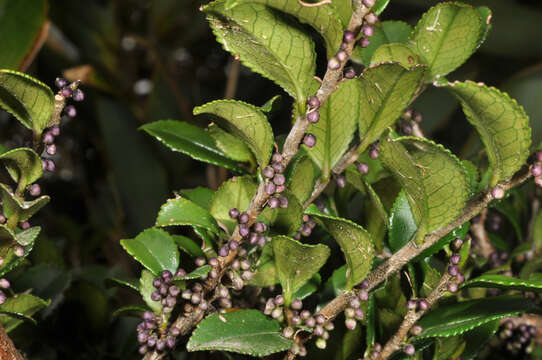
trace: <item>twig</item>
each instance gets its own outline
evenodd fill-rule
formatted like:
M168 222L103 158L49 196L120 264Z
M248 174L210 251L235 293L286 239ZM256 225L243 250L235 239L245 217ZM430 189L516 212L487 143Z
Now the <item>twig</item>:
M479 218L479 221L471 223L470 230L476 242L476 245L480 251L482 257L488 259L492 253L496 251L492 244L490 239L486 232L484 224L487 216L487 208L481 211Z
M303 6L306 7L316 7L328 4L330 4L333 2L330 0L323 0L317 3L307 3L301 0L298 0L298 3Z
M424 310L409 310L400 326L398 330L386 344L383 348L379 355L379 359L383 360L388 358L393 353L401 348L409 331L414 325L428 310L434 304L447 292L447 285L451 279L451 276L446 272L445 272L438 284L425 300L429 306Z
M2 325L0 323L0 359L5 360L24 360L23 356L20 354L6 332Z

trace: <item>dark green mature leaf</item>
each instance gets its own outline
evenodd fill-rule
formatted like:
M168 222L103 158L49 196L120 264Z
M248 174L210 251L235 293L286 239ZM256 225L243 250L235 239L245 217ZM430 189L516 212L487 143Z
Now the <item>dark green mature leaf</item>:
M151 298L151 294L157 289L153 285L154 276L151 272L146 270L142 270L141 275L139 289L140 294L141 294L144 301L151 310L157 313L162 311L162 304L158 301L153 301Z
M361 85L359 81L352 81L341 82L338 88L320 109L320 119L318 123L309 125L307 132L312 133L317 138L315 146L311 148L305 147L308 154L321 170L323 178L328 178L333 167L347 150L356 130L356 122L362 112L362 108L359 100L362 95L360 91Z
M466 222L453 230L447 234L434 244L420 253L419 255L415 257L413 261L416 262L424 259L435 254L436 253L441 250L453 240L453 239L458 238L464 239L469 230L470 222Z
M405 191L401 191L399 195L396 199L390 212L389 223L389 240L390 249L395 252L404 246L409 241L415 233L418 227L413 217Z
M290 95L296 99L300 110L304 110L303 106L311 88L315 69L315 55L312 41L309 35L288 21L277 12L261 4L248 3L229 8L226 1L220 0L206 5L203 9L218 40L226 50L239 57L244 64L256 72L274 81L286 90Z
M130 305L126 306L123 306L115 310L111 315L115 317L132 314L139 317L147 310L144 306L136 305Z
M538 311L537 306L527 299L520 296L505 296L493 297L469 300L458 303L442 305L436 308L424 316L418 323L423 329L423 333L417 338L438 337L446 337L459 335L474 328L503 317L512 316L527 312L534 312Z
M175 242L180 249L195 258L198 257L206 257L203 251L194 240L185 236L181 235L172 235L172 237Z
M164 226L187 225L198 226L216 233L220 231L215 220L208 211L187 199L181 198L174 199L169 199L160 209L156 222L156 226Z
M19 292L27 291L31 289L32 293L37 296L44 299L50 299L55 302L69 286L72 279L72 273L66 271L58 266L49 264L39 264L37 265L25 270L23 274L18 278L14 284L14 291Z
M496 321L489 322L463 334L463 338L466 342L465 348L461 354L461 359L466 360L472 360L477 358L478 353L483 347L495 334L499 328L500 320L494 320Z
M35 313L49 305L51 301L46 301L35 296L23 293L8 298L6 302L2 305L0 305L0 322L8 333L23 322L21 318L36 322L31 318Z
M140 290L140 280L136 279L130 279L124 280L126 279L113 278L109 278L107 279L106 280L106 285L110 286L114 286L119 285L126 287L139 292Z
M54 108L54 96L50 88L41 82L25 74L9 70L0 70L0 107L9 112L26 127L39 135L43 131L51 118Z
M206 114L212 115L220 125L227 129L236 136L242 139L250 147L254 154L260 167L265 167L268 163L272 152L274 137L271 127L264 113L256 106L239 101L233 100L217 100L194 108L193 112L195 115Z
M209 211L211 205L211 201L215 191L204 187L198 187L191 189L184 189L179 191L180 194L201 207Z
M527 280L496 274L485 274L465 282L461 287L468 288L474 288L478 287L487 288L497 288L507 290L513 290L538 292L542 292L542 280Z
M342 24L334 8L334 4L325 4L315 7L307 7L302 5L296 0L241 0L237 3L260 3L294 16L302 22L311 25L315 30L319 32L325 42L328 58L332 57L339 48L342 40L343 32L343 26L348 26L348 21ZM347 15L349 20L351 15Z
M43 173L41 160L38 154L33 150L29 148L18 148L2 153L0 156L0 161L4 163L9 174L14 181L17 182L20 189L24 189L27 185L32 183L39 179Z
M371 269L374 256L374 249L372 237L365 229L350 220L328 216L320 212L310 212L310 215L314 216L322 221L327 230L339 244L345 256L347 267L346 275L347 279L346 289L350 290L355 286L363 281Z
M309 199L311 195L319 175L319 170L312 160L306 156L302 156L295 161L292 166L292 169L288 178L288 189L297 197L298 201L302 204Z
M362 141L360 145L360 152L363 152L368 146L379 138L384 131L396 121L410 102L423 77L424 67L418 66L408 70L397 64L382 64L375 67L371 67L364 71L358 80L361 85L361 91L359 99L359 109L363 109L359 114L359 130Z
M0 53L0 68L4 68L20 70L26 59L32 52L41 30L46 20L48 5L48 0L35 0L30 2L15 0L4 0L0 6L0 43L3 44Z
M213 314L204 319L197 327L193 333L186 347L188 351L221 350L244 354L261 357L289 349L293 345L293 341L282 336L279 323L256 310L241 310L223 314Z
M306 245L288 237L284 236L278 236L273 238L272 243L275 263L279 280L282 286L286 304L290 303L294 294L324 265L330 254L329 248L323 244L313 245Z
M275 209L266 208L259 219L259 220L270 223L271 229L274 233L292 235L296 233L302 225L303 208L295 196L289 191L282 194L288 199L288 207Z
M316 292L321 284L321 277L319 273L317 273L307 282L294 294L293 298L302 300L306 298Z
M499 182L512 176L525 162L529 154L529 148L531 144L531 130L529 126L529 119L523 108L519 105L505 93L501 93L498 89L470 81L449 83L447 87L460 101L467 119L477 130L486 148L487 154L492 171L489 185L493 187Z
M229 216L229 209L236 208L242 212L247 210L251 200L257 191L258 185L252 181L249 177L233 177L222 184L220 188L215 193L211 202L210 213L218 222L226 227L231 235L237 225L237 221Z
M141 233L134 239L125 239L120 241L123 248L146 268L150 270L155 276L164 270L168 270L174 274L179 266L179 253L176 245L173 239L166 231L160 229L152 228L146 230Z
M43 196L31 201L24 201L12 192L10 188L3 184L0 184L0 196L2 200L4 214L8 219L14 216L21 222L27 220L48 203L50 200L49 196Z
M247 162L251 164L255 164L255 159L252 152L244 141L238 137L233 135L219 127L213 124L207 128L208 133L215 141L217 147L229 158L241 162Z
M155 138L174 151L181 152L197 160L203 161L237 171L241 171L241 167L233 160L228 157L217 145L215 140L209 133L202 129L184 122L172 120L163 120L144 125L140 128Z
M359 59L366 65L370 64L374 53L377 49L383 45L393 43L406 43L413 29L409 24L401 21L385 21L375 26L375 32L370 41L370 45L366 48L356 47L354 50L354 59Z
M393 43L389 44L385 44L379 47L374 53L371 59L371 66L382 63L395 62L400 64L404 67L408 69L416 65L421 64L419 57L406 45L401 43Z
M261 254L256 264L256 271L254 275L252 280L249 281L249 284L254 286L265 287L272 286L279 283L276 267L274 261L273 248L272 244L268 242L264 246Z
M481 35L478 42L478 47L482 46L482 45L485 41L487 38L492 28L491 20L493 15L491 9L485 6L481 6L477 8L478 13L482 21L482 28Z
M204 265L202 266L197 268L191 272L183 276L174 277L173 280L188 280L197 279L208 274L211 269L211 265Z
M474 52L477 48L483 31L483 24L477 10L469 5L451 2L438 4L426 12L415 27L409 43L412 48L421 58L428 67L426 79L429 83L439 77L447 75L465 62Z

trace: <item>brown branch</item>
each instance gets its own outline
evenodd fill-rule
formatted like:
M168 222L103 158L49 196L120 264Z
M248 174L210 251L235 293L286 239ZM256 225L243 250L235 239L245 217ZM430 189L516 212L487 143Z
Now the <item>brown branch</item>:
M429 309L433 305L447 292L447 286L452 277L446 272L445 272L438 284L425 300L429 306L424 310L409 310L400 326L398 330L386 344L380 353L378 359L385 360L392 354L400 349L403 344L405 339L407 336L409 331L414 325Z
M479 219L477 222L471 222L470 230L475 240L476 240L475 245L479 250L481 254L485 259L489 259L490 255L496 251L492 244L487 233L484 225L487 215L487 208L481 211Z
M0 323L0 359L5 360L24 360L24 358L18 351L6 332L2 325Z

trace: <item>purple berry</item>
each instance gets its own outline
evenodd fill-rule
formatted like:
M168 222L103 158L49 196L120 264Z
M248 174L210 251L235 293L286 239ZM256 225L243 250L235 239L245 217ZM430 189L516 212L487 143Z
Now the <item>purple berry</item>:
M68 87L63 87L60 91L60 93L63 97L68 98L72 96L72 90Z
M370 14L366 15L365 20L368 24L376 24L378 21L378 16L373 13L368 13Z
M319 121L320 117L320 115L318 111L312 111L307 114L307 120L311 123L316 123Z
M206 260L202 257L197 257L195 260L195 262L196 266L200 267L205 265L206 264Z
M224 246L219 249L219 256L223 257L227 257L229 253L229 248L225 246Z
M374 27L371 25L367 23L362 26L362 30L361 30L364 36L368 38L368 37L372 37L374 34Z
M457 276L457 275L459 272L459 270L457 266L456 265L452 265L448 267L448 271L449 275L453 276Z
M35 196L35 197L40 195L41 193L41 187L37 184L33 184L29 186L29 189L28 189L31 196Z
M170 295L174 297L178 296L180 292L180 288L174 285L170 287L168 291Z
M363 48L367 48L370 44L370 39L365 37L363 38L361 38L358 42L359 46Z
M61 88L65 87L68 83L67 82L64 78L58 77L55 80L55 85L57 88Z
M304 136L303 141L303 142L307 147L311 148L315 146L316 142L316 137L312 134L308 133Z
M419 300L417 305L419 310L424 311L428 309L429 307L429 305L427 301L425 300Z
M408 302L407 300L406 306L407 304L407 309L412 310L416 309L417 305L416 301L414 300L409 300Z
M173 276L173 274L168 270L163 270L161 274L162 279L167 280L167 279L171 279Z
M403 349L406 354L410 356L413 356L415 353L415 347L411 344L407 344Z
M349 67L345 70L344 75L344 77L347 79L351 79L355 78L356 74L355 70L351 67Z
M291 338L292 337L294 333L294 329L291 327L287 327L283 329L283 336L287 338Z
M345 320L345 325L348 330L353 330L355 329L357 325L357 321L355 319L349 318Z
M343 62L347 60L348 59L348 55L345 50L341 50L337 52L336 56L335 56L338 61Z
M161 296L159 292L158 291L154 291L151 295L151 299L154 301L159 301L161 298Z
M463 240L460 238L455 238L452 242L451 246L454 251L459 251L461 248L463 244Z
M460 284L464 282L465 278L463 274L462 273L458 273L455 278L457 283Z
M272 157L272 162L282 162L283 160L283 159L282 155L278 153L274 153Z
M46 167L48 171L53 172L54 172L56 167L54 161L53 161L49 159L47 159L46 162Z
M363 175L364 175L368 174L369 170L369 168L368 164L361 162L357 162L356 165L356 169Z
M294 299L291 304L291 308L294 310L301 310L303 306L303 304L301 300L299 299Z
M275 172L280 173L282 173L284 170L284 165L281 163L279 162L275 162L277 163L273 163L272 166Z
M346 186L346 182L347 182L345 177L341 175L339 175L335 177L335 181L338 187L343 188Z
M245 237L249 235L250 233L250 229L248 225L246 224L243 224L239 225L239 233L241 237Z
M272 197L268 199L268 204L270 208L275 209L279 207L280 206L280 202L278 198L276 197Z
M359 291L359 299L362 301L368 301L369 297L369 294L367 290L363 289Z
M367 280L363 280L360 285L362 289L369 289L370 284L369 283Z
M185 270L183 268L179 268L175 274L175 277L179 277L184 276L187 274Z
M239 246L239 242L235 241L236 240L232 240L228 243L229 249L235 251L233 250L237 250Z
M213 257L209 259L209 265L213 267L217 267L219 264L219 263L218 259Z
M72 97L74 101L79 102L83 101L85 97L84 93L83 91L79 89L75 89L72 94Z
M69 117L73 118L77 115L77 111L75 107L73 105L69 105L64 108L64 110L65 114Z
M275 171L272 166L268 166L263 169L262 174L265 178L273 178L274 174L275 176Z
M272 182L268 182L265 186L265 191L267 195L271 195L275 193L276 191L276 185Z
M16 256L19 257L23 257L25 254L25 250L22 246L18 245L17 245L13 247L13 251Z
M305 325L312 328L313 327L316 325L316 322L314 318L312 317L310 317L305 320Z
M343 40L346 42L353 42L355 39L355 35L352 31L348 30L345 30L343 36Z
M542 166L540 164L536 164L532 167L531 171L532 175L536 177L538 177L542 175Z
M267 225L265 223L261 222L256 222L253 227L254 227L254 231L258 233L262 233L266 231L267 229Z
M161 351L163 351L164 350L166 345L165 340L159 339L156 343L156 350Z
M142 315L142 319L145 320L154 320L155 316L153 312L151 311L145 311Z
M372 159L377 159L379 156L379 150L375 148L371 148L369 151L369 157Z
M418 123L419 123L423 120L423 116L422 115L419 111L415 111L413 114L413 120Z
M230 218L235 219L239 218L240 212L237 208L233 208L229 210L229 214Z
M336 70L340 68L340 62L336 57L332 57L328 62L328 68L332 70Z
M308 102L309 107L312 109L318 109L320 106L320 102L318 98L316 97L309 97Z
M57 125L53 126L50 130L50 132L54 137L55 135L55 137L60 135L60 127Z
M286 181L286 179L284 175L282 174L276 174L273 178L273 183L274 181L275 185L284 185Z
M501 187L497 186L491 190L491 194L494 199L500 199L504 198L505 192Z
M42 140L43 143L47 145L49 145L53 143L54 141L54 137L52 133L50 132L46 132L43 137Z
M458 265L459 264L461 260L461 256L458 254L453 254L450 258L450 263L454 265Z
M288 199L284 196L279 196L278 198L280 205L281 208L287 208L288 206Z
M410 330L413 335L420 335L422 333L423 329L421 326L417 325L414 326L410 329L412 330Z
M370 8L375 5L375 0L363 0L363 4L367 7Z
M458 285L455 283L452 282L447 285L447 287L448 291L452 293L454 293L458 291Z
M248 213L244 212L240 214L239 219L238 219L240 224L244 224L248 223L249 219L249 217Z
M56 146L55 144L51 144L46 146L46 150L47 154L51 155L55 155L57 150Z
M286 186L284 185L279 185L277 186L276 187L276 191L274 192L278 193L282 193L286 190Z
M144 355L146 354L148 350L147 346L143 345L138 348L138 351L140 355Z

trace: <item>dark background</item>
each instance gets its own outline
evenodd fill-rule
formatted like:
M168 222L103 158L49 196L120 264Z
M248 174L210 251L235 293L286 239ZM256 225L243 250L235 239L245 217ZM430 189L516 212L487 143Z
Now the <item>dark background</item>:
M191 116L192 107L224 96L227 82L235 65L230 55L217 43L198 8L204 2L195 0L113 1L85 0L51 0L49 14L53 27L48 40L28 72L52 87L56 76L81 77L72 73L85 74L87 100L78 107L78 117L62 124L62 134L58 140L57 170L42 180L44 193L52 195L52 202L32 220L44 228L27 268L11 275L19 289L33 288L53 299L53 305L38 316L38 325L25 324L12 333L14 340L33 359L134 359L136 317L115 316L114 311L120 307L141 301L133 293L109 287L106 279L113 276L135 277L140 269L120 247L119 239L131 237L152 225L159 207L175 190L199 186L216 187L227 174L180 154L170 152L137 128L143 124L162 119L177 119L203 126L202 120ZM448 76L450 80L470 78L509 91L526 109L531 118L536 144L542 140L542 2L537 0L488 0L466 2L490 7L493 11L493 29L486 43L460 70ZM480 150L477 136L473 136L455 100L443 91L431 88L414 105L424 116L422 127L429 136L466 158ZM282 90L269 81L241 67L235 97L259 106L278 93L283 95L282 108L271 119L275 134L286 133L290 122L290 102ZM426 9L437 2L426 0L393 0L380 19L403 20L413 24ZM0 112L0 143L10 147L22 145L25 134L21 127L5 113ZM318 52L322 54L322 41L315 35ZM324 70L320 63L319 74Z

